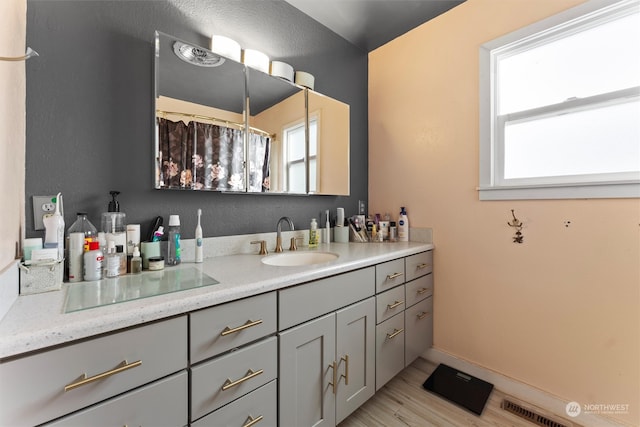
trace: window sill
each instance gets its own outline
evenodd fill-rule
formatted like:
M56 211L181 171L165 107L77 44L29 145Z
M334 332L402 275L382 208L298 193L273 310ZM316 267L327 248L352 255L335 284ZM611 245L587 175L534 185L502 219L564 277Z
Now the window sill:
M640 182L625 182L623 183L581 184L565 185L535 186L521 186L481 187L477 188L479 195L479 200L483 201L502 200L532 200L555 199L592 199L615 198L640 198Z

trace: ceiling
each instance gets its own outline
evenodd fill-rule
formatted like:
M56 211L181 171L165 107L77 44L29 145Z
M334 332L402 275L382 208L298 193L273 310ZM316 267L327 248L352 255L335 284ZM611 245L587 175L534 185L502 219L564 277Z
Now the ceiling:
M464 0L317 0L285 0L290 4L361 49L368 52L373 50L427 21L466 1Z

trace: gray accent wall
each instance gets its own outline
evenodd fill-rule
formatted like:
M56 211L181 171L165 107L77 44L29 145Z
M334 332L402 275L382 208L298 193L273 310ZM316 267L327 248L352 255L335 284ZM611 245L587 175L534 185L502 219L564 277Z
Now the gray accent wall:
M25 204L27 237L41 236L42 232L33 230L32 196L63 193L66 227L74 221L76 212L87 212L92 223L100 229L100 215L107 210L110 190L119 190L121 210L127 214L127 223L141 223L143 240L148 233L153 217L162 216L167 225L169 214L180 214L183 238L194 238L197 208L203 209L204 237L275 231L277 220L284 215L290 216L297 228L308 228L310 220L329 208L334 216L336 207L344 207L347 215L356 214L358 200L367 200L368 187L367 94L367 54L281 0L64 1L48 0L28 0L27 5L27 43L41 55L26 64L27 81L26 182ZM262 50L274 59L288 62L296 69L315 74L315 90L350 105L351 119L351 193L350 197L229 194L172 190L154 190L153 185L153 40L155 29L206 47L212 34L226 35L238 41L243 47Z

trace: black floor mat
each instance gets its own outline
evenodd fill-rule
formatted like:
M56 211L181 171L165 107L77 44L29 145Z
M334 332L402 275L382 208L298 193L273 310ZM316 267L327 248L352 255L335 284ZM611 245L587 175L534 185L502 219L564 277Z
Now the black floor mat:
M478 415L481 415L490 394L494 385L443 364L439 364L423 385L425 389L458 405Z

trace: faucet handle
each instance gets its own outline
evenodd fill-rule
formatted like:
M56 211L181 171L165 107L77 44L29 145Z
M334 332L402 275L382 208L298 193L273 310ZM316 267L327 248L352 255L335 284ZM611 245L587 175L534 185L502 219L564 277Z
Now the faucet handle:
M296 241L299 240L303 240L303 238L301 237L292 237L290 243L289 251L295 251L297 250L297 246Z
M249 243L254 244L260 244L260 248L259 255L264 255L268 254L268 252L266 246L266 241L264 240L258 240L256 241L252 241Z

